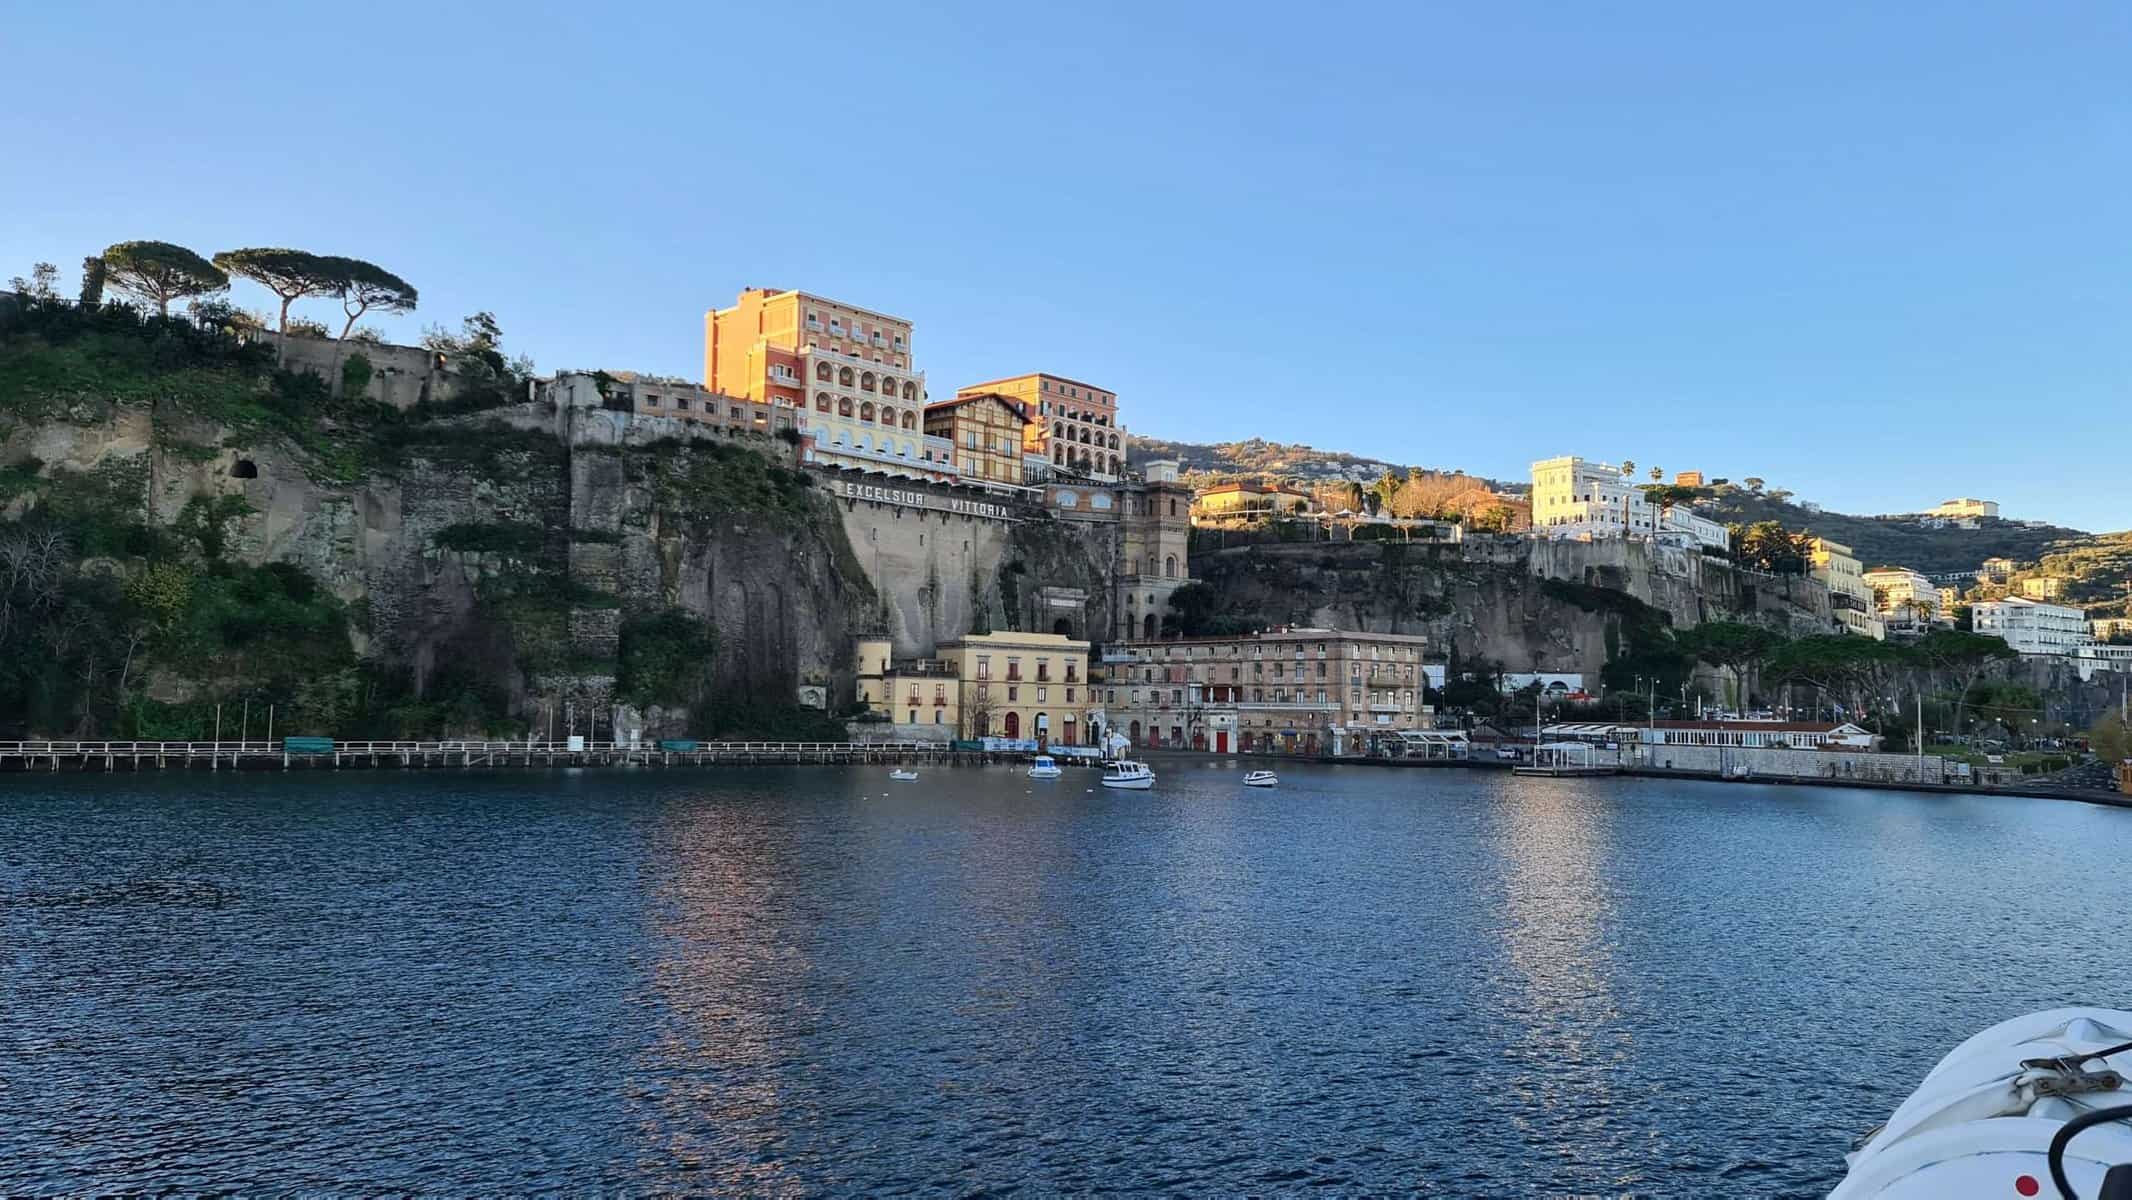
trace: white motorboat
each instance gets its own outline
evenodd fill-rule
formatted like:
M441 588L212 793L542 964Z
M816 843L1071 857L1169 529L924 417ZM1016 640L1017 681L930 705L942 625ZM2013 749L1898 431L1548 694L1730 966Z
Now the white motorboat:
M2105 1187L2106 1173L2121 1187L2132 1188L2132 1165L2132 1142L2132 1092L2120 1070L2132 1071L2132 1011L2072 1006L2006 1020L1971 1037L1945 1056L1883 1125L1869 1133L1847 1157L1849 1174L1830 1194L1830 1200L1956 1200L2050 1196L2091 1198L2132 1194Z
M1033 761L1027 772L1028 777L1035 779L1055 779L1061 777L1062 771L1053 758L1047 755L1039 755Z
M1144 790L1151 788L1155 778L1154 773L1146 764L1135 761L1120 759L1106 763L1101 783L1106 787L1123 789Z
M1255 770L1246 774L1243 779L1244 786L1251 787L1275 787L1278 783L1278 778L1274 771L1266 770Z
M898 781L918 781L919 775L916 770L896 768L891 770L890 775L891 780Z

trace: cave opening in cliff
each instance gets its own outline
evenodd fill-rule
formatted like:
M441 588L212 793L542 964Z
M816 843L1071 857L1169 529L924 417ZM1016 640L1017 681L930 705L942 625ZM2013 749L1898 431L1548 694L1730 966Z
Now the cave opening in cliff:
M233 464L230 471L231 477L249 479L259 478L258 468L254 460L239 458Z

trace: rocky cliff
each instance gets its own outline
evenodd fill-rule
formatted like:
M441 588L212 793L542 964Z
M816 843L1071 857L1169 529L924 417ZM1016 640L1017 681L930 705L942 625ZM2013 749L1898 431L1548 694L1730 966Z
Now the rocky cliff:
M834 729L797 699L849 695L848 649L855 622L871 624L879 605L827 498L775 438L724 435L672 420L526 401L469 412L396 410L307 374L276 369L272 352L164 321L128 319L0 332L0 470L4 470L0 631L17 658L59 655L64 669L15 672L0 691L0 719L37 732L200 736L214 701L278 704L283 731L393 736L640 728L648 735Z

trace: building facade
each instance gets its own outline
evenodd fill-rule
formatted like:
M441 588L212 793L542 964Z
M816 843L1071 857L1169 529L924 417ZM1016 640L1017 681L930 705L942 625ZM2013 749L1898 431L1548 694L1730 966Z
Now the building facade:
M804 460L818 464L946 481L955 474L945 466L946 448L926 442L922 427L926 391L924 375L912 367L912 327L909 321L802 292L747 288L732 307L706 313L704 377L711 390L773 404L792 405L800 414Z
M1536 533L1555 536L1588 537L1649 535L1657 530L1656 514L1643 495L1617 467L1570 456L1534 462L1531 469L1532 524Z
M1024 431L1024 452L1050 462L1053 473L1110 482L1123 478L1129 439L1119 424L1116 394L1076 380L1045 373L1033 373L958 388L957 397L990 393L1004 396L1020 404L1027 418Z
M1589 540L1613 537L1648 538L1680 545L1720 549L1729 547L1729 533L1722 525L1699 515L1688 504L1653 505L1640 487L1619 468L1573 456L1537 461L1531 467L1532 532L1537 536Z
M1220 484L1198 491L1192 500L1192 516L1196 523L1213 523L1258 519L1306 511L1311 503L1309 495L1284 485L1245 480Z
M967 484L1013 490L1024 486L1023 435L1023 414L1019 403L997 394L985 393L954 398L926 407L923 418L925 435L943 440L949 447L960 480Z
M726 433L774 436L798 425L798 412L793 407L720 394L687 382L661 379L624 372L604 376L582 372L566 372L543 384L547 398L561 407L595 408L633 413L648 417L664 417L710 427Z
M1109 726L1137 746L1249 753L1364 753L1372 737L1433 728L1433 709L1426 701L1428 682L1422 663L1424 637L1309 628L1285 628L1238 637L1129 642L1106 655L1103 705Z
M2093 636L2082 610L2018 597L1978 602L1971 609L1974 633L1999 637L2019 653L2064 655L2093 642Z
M1922 632L1936 622L1939 616L1938 588L1922 573L1905 567L1883 567L1862 573L1862 580L1875 596L1876 610L1891 633L1915 634Z
M861 638L855 645L855 664L859 698L870 711L886 714L899 737L970 739L992 736L1051 745L1093 745L1100 707L1089 681L1089 643L1058 634L1000 632L968 635L939 644L931 659L892 661L889 638Z
M1942 517L1975 519L1980 518L1997 518L1999 514L1999 503L1973 498L1958 498L1944 501L1929 511L1928 515Z
M1850 546L1817 537L1810 543L1809 558L1812 577L1822 582L1829 589L1832 613L1838 623L1850 632L1880 640L1886 638L1886 626L1879 613L1872 588L1864 582L1862 564L1853 556Z
M2030 599L2041 600L2057 599L2064 596L2068 582L2067 578L2056 576L2031 576L2020 581L2020 591L2022 596Z
M1176 462L1160 461L1144 464L1143 477L1119 487L1120 518L1119 551L1115 566L1116 616L1115 640L1154 640L1160 637L1172 594L1192 582L1189 567L1192 492L1178 478Z

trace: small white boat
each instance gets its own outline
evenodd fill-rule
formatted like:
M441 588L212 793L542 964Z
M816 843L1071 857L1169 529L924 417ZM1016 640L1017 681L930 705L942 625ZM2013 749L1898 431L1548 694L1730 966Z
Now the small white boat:
M1883 1125L1867 1134L1846 1158L1850 1170L1828 1200L1866 1200L1871 1197L1964 1200L1974 1197L2098 1196L2113 1165L2132 1163L2132 1092L2122 1071L2132 1071L2132 1011L2079 1007L2047 1010L1999 1023L1969 1038L1943 1058ZM2057 1187L2053 1168L2061 1169L2071 1191ZM2053 1155L2053 1141L2068 1130L2073 1134Z
M1028 777L1035 779L1054 779L1061 777L1062 771L1053 758L1047 755L1039 755L1034 760L1027 772Z
M1152 787L1155 777L1153 772L1146 764L1130 760L1115 760L1105 764L1104 773L1101 782L1104 787L1123 789L1144 790Z
M891 780L898 781L916 781L919 777L918 771L898 768L891 770L890 775Z
M1266 770L1255 770L1246 774L1243 779L1244 786L1251 787L1273 787L1277 785L1278 779L1274 771Z

